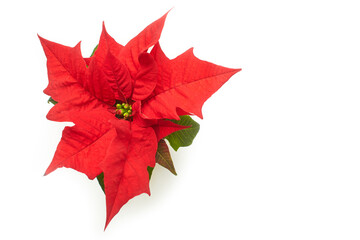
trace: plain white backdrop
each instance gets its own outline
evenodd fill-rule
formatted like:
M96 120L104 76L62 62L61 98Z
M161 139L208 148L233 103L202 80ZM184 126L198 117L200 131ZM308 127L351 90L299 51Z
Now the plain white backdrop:
M0 111L1 164L0 199L0 239L7 239L200 239L287 239L360 239L360 112L360 19L358 1L259 1L201 0L113 1L34 1L3 1L0 10L1 37L0 42ZM70 169L60 169L43 178L43 174L50 163L65 124L47 121L45 115L51 107L42 91L47 85L46 59L36 34L64 45L73 46L81 39L83 56L89 56L100 37L102 20L106 24L108 32L123 45L149 24L173 7L167 19L160 42L165 53L172 59L192 46L197 57L223 66L244 69L233 77L204 104L200 131L192 146L172 153L178 177L159 167L155 168L151 182L152 196L140 195L126 204L104 232L105 214L105 197L96 181L90 181L83 175Z

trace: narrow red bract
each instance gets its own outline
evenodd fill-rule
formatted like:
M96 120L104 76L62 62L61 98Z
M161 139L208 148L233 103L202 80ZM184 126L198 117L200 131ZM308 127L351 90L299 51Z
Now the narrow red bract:
M97 50L91 58L82 58L79 44L72 48L49 41L39 36L42 45L47 58L47 63L49 83L44 92L58 102L47 114L48 120L74 122L74 127L66 127L53 159L45 174L49 173L60 167L72 168L87 175L91 179L104 172L107 213L106 226L128 200L142 193L150 194L147 167L154 167L156 150L160 140L173 132L186 128L169 121L167 119L179 119L180 115L196 115L202 118L201 108L204 102L234 74L241 70L222 67L196 58L191 49L171 61L162 51L158 42L164 25L166 14L151 24L124 46L120 45L107 33L104 25ZM150 47L154 47L151 52L146 52Z

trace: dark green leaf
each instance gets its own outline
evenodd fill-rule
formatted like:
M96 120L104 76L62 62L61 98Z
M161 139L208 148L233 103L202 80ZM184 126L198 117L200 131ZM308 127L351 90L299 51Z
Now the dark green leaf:
M101 187L104 193L105 193L104 184L104 173L101 173L101 174L97 176L97 181L98 179L99 184Z
M162 139L161 139L158 144L158 148L156 154L156 162L160 165L167 169L172 173L175 175L177 175L174 166L169 150L166 142Z
M187 126L191 126L191 127L181 130L175 132L167 136L166 138L169 142L172 148L176 151L177 151L179 147L181 147L190 146L192 143L200 128L200 125L189 116L185 115L184 116L180 116L181 120L169 120L180 125Z
M50 97L47 102L50 103L55 104L53 105L57 104L57 101L56 101Z
M97 49L98 47L98 46L97 44L93 51L90 57L92 57Z
M149 174L149 181L151 179L152 173L154 168L148 166L147 169L147 170Z

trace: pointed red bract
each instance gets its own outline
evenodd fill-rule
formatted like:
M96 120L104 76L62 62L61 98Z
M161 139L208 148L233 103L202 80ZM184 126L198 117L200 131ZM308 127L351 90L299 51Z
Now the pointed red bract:
M49 83L47 87L43 92L48 95L53 97L56 101L61 101L67 100L71 93L72 87L82 83L84 79L84 74L86 70L86 65L85 61L82 57L79 43L73 48L61 45L47 40L39 36L42 45L47 58L47 63Z
M98 66L101 66L98 62L97 58L94 58L90 63L88 68L83 86L90 94L99 100L109 105L115 104L116 89L111 88L111 82L110 80L112 76L108 77L104 74L108 69L104 67L102 68ZM110 70L112 74L112 69L110 69ZM103 62L102 66L105 65Z
M93 81L89 81L89 85L96 85L91 82L96 82L101 83L105 87L94 88L104 96L112 96L112 102L106 101L111 105L115 104L115 99L125 102L131 95L132 91L132 80L125 65L122 64L118 58L117 58L109 52L108 52L103 61L101 65L98 60L96 55L90 64L88 72L89 77L87 79L93 79ZM104 102L107 99L102 98Z
M154 167L155 163L155 155L157 147L157 143L156 136L152 128L143 128L124 120L112 121L117 132L117 136L112 142L109 148L107 156L101 165L104 173L104 180L107 209L107 214L106 227L114 216L115 216L123 205L130 199L142 193L146 193L150 195L149 182L149 177L147 169L147 166Z
M119 56L120 52L122 51L124 47L120 44L117 43L107 32L105 26L104 22L101 35L99 43L95 52L94 55L98 60L98 62L102 63L106 57L109 51L113 56Z
M51 97L59 103L51 109L47 116L48 120L59 121L74 121L73 114L74 112L83 111L87 111L96 108L105 106L102 102L98 101L95 97L82 86L85 78L86 67L85 62L81 55L80 48L80 44L78 44L73 48L67 47L47 40L39 36L42 45L47 58L47 62L49 83L47 87L43 92Z
M134 85L134 90L132 95L132 99L135 100L142 100L149 96L153 91L156 85L157 81L157 75L158 73L157 66L153 58L150 54L146 53L142 53L141 55L140 53L139 59L140 67L138 73L135 78Z
M160 37L165 21L166 17L168 13L148 26L141 32L135 37L128 42L122 50L120 54L120 58L124 61L130 72L133 79L136 75L140 66L138 56L152 46L157 43Z
M82 57L79 44L72 48L55 43L39 37L47 58L49 84L43 92L52 97L57 103L47 114L48 120L74 122L74 127L66 127L53 159L45 174L48 174L60 167L72 168L87 175L91 180L103 172L107 207L106 227L126 202L135 196L144 193L150 194L148 167L154 167L158 142L166 145L163 138L176 131L189 127L176 124L168 120L177 119L182 115L196 115L202 118L201 110L202 104L233 75L240 70L222 67L199 59L194 56L191 49L171 61L162 51L158 43L167 13L152 23L124 46L117 43L107 32L104 23L97 51L89 58ZM151 53L146 52L153 46Z
M130 97L132 90L132 80L128 72L127 68L123 65L118 57L123 48L123 46L117 43L107 32L103 23L103 28L99 43L93 56L90 61L85 87L90 90L95 96L112 106L115 102L115 99L123 101Z
M65 127L61 140L58 146L53 159L45 174L46 175L57 169L57 168L64 167L72 168L87 175L89 179L93 179L102 172L98 165L100 160L106 156L106 151L109 144L115 136L115 132L113 132L111 128L104 132L96 132L95 134L75 125L72 127Z
M241 70L222 67L199 59L194 56L192 48L173 60L168 59L162 51L159 44L156 44L151 53L158 64L159 74L159 80L152 96L142 103L142 113L145 118L156 119L168 118L173 119L179 119L177 112L178 108L202 118L202 114L201 110L203 103L227 81L232 75Z
M81 113L75 113L74 120L75 126L71 127L65 127L60 143L59 143L53 159L45 174L46 175L58 168L63 167L67 167L72 168L87 175L91 180L102 172L98 164L105 158L109 144L116 135L115 131L110 123L106 121L111 115L109 113L102 111L91 111L93 112Z

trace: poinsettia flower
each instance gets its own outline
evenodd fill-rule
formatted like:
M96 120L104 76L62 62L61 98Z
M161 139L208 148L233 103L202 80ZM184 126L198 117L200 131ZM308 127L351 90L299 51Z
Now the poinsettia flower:
M171 61L162 51L158 42L164 25L166 14L148 26L134 38L124 46L116 42L107 32L104 25L97 49L91 58L82 58L79 44L72 48L49 41L39 36L42 45L47 58L49 84L43 92L53 98L57 103L47 114L48 120L74 122L74 126L65 128L53 159L45 174L49 173L60 167L72 168L87 175L91 180L103 172L106 198L107 213L106 226L128 200L142 193L150 194L148 167L155 167L155 157L159 140L174 132L185 128L166 119L179 119L180 115L194 114L202 118L201 108L204 102L234 74L240 70L222 67L196 58L191 49ZM152 47L150 54L147 50Z

